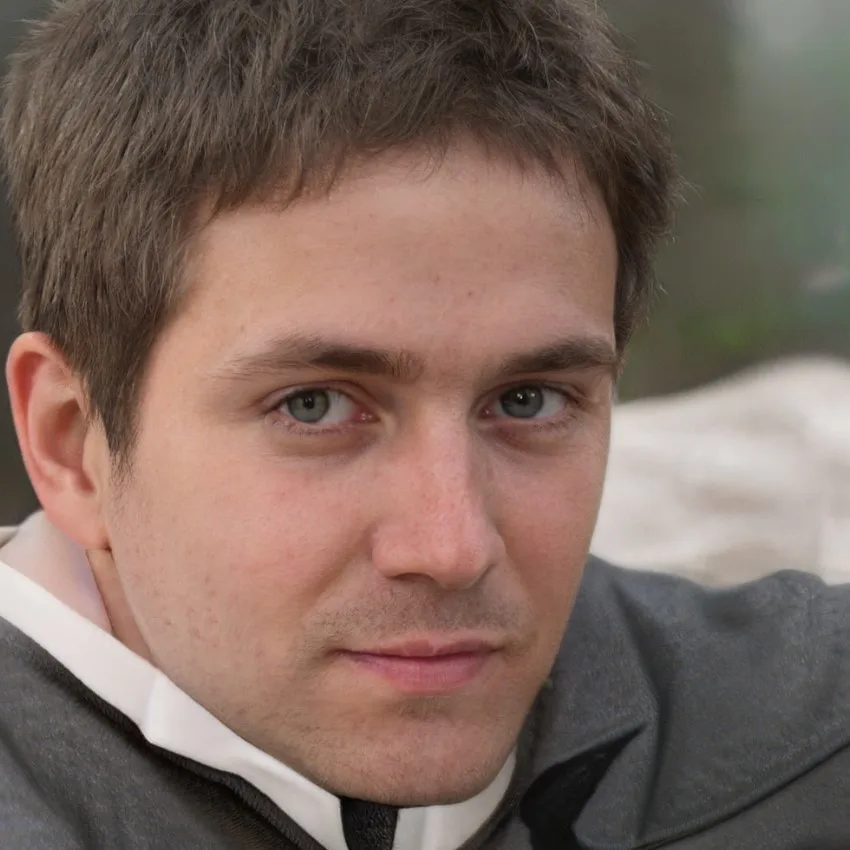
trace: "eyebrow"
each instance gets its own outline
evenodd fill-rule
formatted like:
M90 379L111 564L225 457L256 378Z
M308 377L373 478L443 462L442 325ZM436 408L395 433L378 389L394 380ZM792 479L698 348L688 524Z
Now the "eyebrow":
M414 383L426 370L426 360L412 352L401 349L383 349L326 339L317 336L299 334L272 340L253 351L239 352L213 371L213 377L230 381L245 381L296 369L327 369L353 374L388 378L399 383ZM617 373L620 365L620 357L607 339L579 336L557 341L532 350L511 354L493 369L493 379L502 379L521 374L596 370Z
M539 373L550 373L568 371L604 371L616 376L620 367L621 359L610 343L605 338L585 337L576 337L567 339L527 352L522 352L508 357L497 369L497 376L504 377L520 374Z

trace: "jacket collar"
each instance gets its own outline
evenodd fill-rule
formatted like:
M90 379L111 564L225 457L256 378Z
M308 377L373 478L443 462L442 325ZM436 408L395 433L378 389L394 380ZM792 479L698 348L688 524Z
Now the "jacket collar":
M588 847L637 847L642 828L643 792L621 795L613 812L607 804L606 785L642 789L651 785L651 752L657 710L655 697L636 645L617 610L616 599L602 590L596 570L602 565L591 558L554 669L541 694L536 714L530 775L533 779L522 798L521 815L536 838L534 848L574 847L574 830Z
M850 744L850 620L850 586L828 588L814 576L789 572L725 590L708 590L676 577L617 569L591 557L550 683L538 700L528 784L519 810L534 838L534 850L580 847L590 850L633 850L658 845L708 828L758 802Z

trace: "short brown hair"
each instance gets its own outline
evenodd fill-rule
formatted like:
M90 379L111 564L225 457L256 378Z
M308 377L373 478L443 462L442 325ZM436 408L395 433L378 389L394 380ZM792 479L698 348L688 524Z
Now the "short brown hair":
M181 299L183 257L201 208L226 209L275 191L291 201L306 187L326 188L345 161L416 142L442 150L458 135L470 135L499 153L554 170L575 156L604 195L618 241L619 269L614 320L618 345L622 350L650 293L655 245L668 226L673 168L667 137L659 112L639 93L634 64L617 48L612 30L590 0L66 0L28 35L10 70L3 119L3 143L23 273L22 324L47 333L84 380L93 413L102 420L112 452L119 456L132 446L137 398L149 351Z

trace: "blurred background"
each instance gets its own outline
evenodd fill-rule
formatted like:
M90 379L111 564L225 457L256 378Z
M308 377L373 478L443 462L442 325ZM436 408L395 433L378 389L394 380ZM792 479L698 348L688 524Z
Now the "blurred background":
M647 64L646 76L655 98L668 112L683 172L690 185L678 218L676 241L661 259L659 273L666 290L631 353L622 398L664 393L700 384L756 362L801 353L850 355L850 0L602 0L617 24L633 43L633 51Z
M655 99L667 110L687 185L674 241L658 264L664 291L655 304L650 324L636 338L621 390L622 399L661 395L696 386L751 365L805 352L850 357L850 0L600 0L645 65L646 80ZM35 504L20 463L4 392L0 406L0 524L20 520ZM16 328L17 270L6 208L0 204L0 344L5 352ZM23 30L22 20L37 17L47 4L42 0L0 0L0 51L4 59Z

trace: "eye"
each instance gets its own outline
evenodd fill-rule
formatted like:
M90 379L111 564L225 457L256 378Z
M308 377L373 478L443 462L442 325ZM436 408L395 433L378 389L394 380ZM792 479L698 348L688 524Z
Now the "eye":
M285 397L278 408L298 423L304 425L321 425L325 426L341 424L356 418L359 410L358 406L347 394L331 389L308 388L298 390Z
M499 418L521 419L530 420L551 418L560 415L568 406L568 399L564 392L540 385L526 385L514 387L502 393L491 407L489 411L490 415Z

